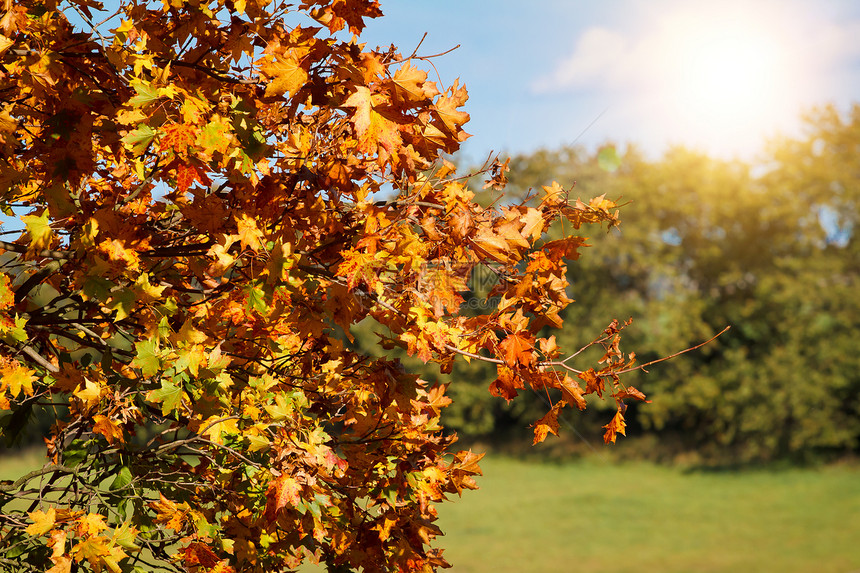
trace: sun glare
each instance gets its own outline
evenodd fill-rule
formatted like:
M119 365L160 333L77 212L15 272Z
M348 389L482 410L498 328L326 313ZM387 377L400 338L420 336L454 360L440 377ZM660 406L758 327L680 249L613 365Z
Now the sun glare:
M737 148L738 138L760 141L784 115L792 97L788 39L783 39L765 22L754 22L749 14L744 14L746 19L739 17L706 18L700 14L674 23L665 29L663 74L664 112L666 121L675 122L681 130L691 132L692 140L706 140L712 149Z

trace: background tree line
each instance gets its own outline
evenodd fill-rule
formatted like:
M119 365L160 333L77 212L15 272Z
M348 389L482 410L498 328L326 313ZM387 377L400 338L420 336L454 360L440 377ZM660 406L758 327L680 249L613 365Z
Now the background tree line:
M741 462L778 459L807 460L856 452L860 435L860 255L856 231L860 205L860 105L843 114L831 106L809 113L804 137L773 140L758 164L720 160L683 148L672 149L657 160L649 160L633 145L616 154L614 145L590 152L577 146L513 156L504 197L491 190L475 189L485 203L518 199L556 179L586 197L602 194L620 203L630 203L623 209L621 229L590 241L593 245L569 271L570 295L577 301L564 311L565 330L556 335L561 346L575 349L589 342L585 337L607 325L596 323L608 316L635 320L627 330L626 347L650 351L638 357L642 363L697 344L729 325L733 328L709 346L644 372L632 373L625 382L643 390L653 402L631 408L627 415L635 433L655 436L656 457L694 451L699 460ZM455 403L447 410L445 424L467 438L482 440L519 433L526 437L525 426L548 408L544 397L533 394L509 405L485 391L495 375L491 364L457 362L450 376L424 366L425 378L455 381L448 390ZM595 408L576 421L578 430L597 442L606 413L595 400ZM493 281L476 268L472 275L472 291L486 291ZM375 326L364 323L358 330L361 338L369 341Z

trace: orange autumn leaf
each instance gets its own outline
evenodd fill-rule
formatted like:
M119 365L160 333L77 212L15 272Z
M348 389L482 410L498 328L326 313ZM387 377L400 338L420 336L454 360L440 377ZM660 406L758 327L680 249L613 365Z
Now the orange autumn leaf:
M534 430L534 435L533 446L544 441L549 433L558 436L559 428L558 416L565 402L559 400L546 414L533 424Z
M626 423L621 409L619 409L608 425L602 426L607 430L604 434L604 443L616 443L616 434L626 435Z
M533 353L534 345L534 338L530 333L524 332L516 332L508 335L499 345L503 359L509 368L527 368L533 366L536 361Z
M266 519L272 521L276 519L279 512L284 508L288 506L296 506L300 503L302 487L292 476L284 475L270 482L266 494L267 503L265 511Z
M632 386L628 386L623 390L614 395L616 399L621 400L627 398L631 398L648 403L650 403L650 400L647 400L645 394L639 390Z
M344 102L343 107L356 109L351 118L359 141L358 151L370 154L377 152L377 148L382 148L389 154L393 154L402 145L402 141L397 124L383 115L385 100L382 96L372 94L367 87L359 86L353 94Z
M602 377L596 374L595 369L591 368L579 374L576 376L586 383L586 388L583 393L586 394L596 393L601 398L604 390L604 381Z
M108 443L114 444L124 442L124 436L122 428L111 419L101 414L97 414L92 417L94 422L93 430L107 439Z
M196 181L205 186L209 186L211 182L205 172L195 165L188 163L179 163L176 167L176 189L180 192L185 192Z
M509 368L501 365L497 368L498 374L497 378L489 385L489 390L492 395L502 397L509 401L518 395L517 389L525 388L522 378Z
M561 383L562 392L565 399L569 404L576 405L579 410L584 410L587 405L583 391L577 382L569 376L565 375Z

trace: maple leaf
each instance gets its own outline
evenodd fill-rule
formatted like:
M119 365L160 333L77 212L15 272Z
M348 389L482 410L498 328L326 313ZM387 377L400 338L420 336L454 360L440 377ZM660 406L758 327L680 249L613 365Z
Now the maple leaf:
M176 189L181 193L185 192L196 180L205 187L211 185L211 181L203 170L192 163L179 163L176 167Z
M103 515L93 513L89 513L79 518L77 527L79 535L84 535L89 536L96 535L103 531L109 527L105 524Z
M269 483L266 494L267 502L265 511L266 519L273 523L276 520L278 512L289 504L295 507L299 504L302 487L294 478L288 475L283 475Z
M137 94L128 100L128 103L134 107L141 107L158 99L160 95L158 87L140 80L131 81L131 85Z
M530 333L524 332L511 333L498 345L502 353L502 357L509 368L516 368L520 367L527 368L533 366L536 361L533 353L534 343L534 338Z
M73 392L75 396L84 402L86 408L91 408L98 405L101 395L102 387L96 383L85 378L83 387L78 389Z
M194 145L197 138L198 130L197 126L193 125L175 123L166 126L162 126L159 131L159 137L158 148L160 151L171 150L176 153L183 154L187 153L188 147Z
M75 560L80 561L86 559L94 571L101 571L103 567L107 567L114 573L121 573L121 569L118 562L128 556L121 548L111 544L107 538L100 536L91 536L82 540L72 548L71 553L75 555Z
M584 394L596 393L600 397L602 397L602 393L604 389L604 382L602 377L597 375L593 368L592 368L577 375L577 377L584 381L586 383L586 387Z
M342 253L343 260L338 267L337 271L337 275L347 278L347 288L352 290L362 282L366 283L373 291L379 283L379 278L374 269L379 266L377 261L374 255L367 253L350 249Z
M28 249L31 252L37 252L50 247L54 236L53 230L50 226L50 220L48 211L46 210L40 216L30 215L22 216L21 219L25 226L30 237L30 241Z
M159 501L150 502L147 506L157 512L157 522L164 523L166 527L180 533L184 527L188 513L190 509L187 503L178 504L168 499L161 493L159 493Z
M476 249L487 257L494 261L502 263L508 263L511 259L511 250L509 242L492 230L485 227L480 227L472 243Z
M22 390L28 396L32 396L34 392L32 384L38 380L35 375L35 371L25 367L16 362L12 362L9 364L3 365L0 369L0 375L3 375L0 379L0 394L4 390L8 388L12 397L17 397Z
M94 424L93 431L102 435L107 439L108 443L115 444L124 442L124 436L122 428L112 420L105 416L100 414L93 415Z
M562 392L566 402L570 404L575 404L579 410L584 410L587 405L585 398L583 396L583 391L577 382L569 376L565 375L561 383Z
M259 66L260 71L269 81L265 91L265 97L281 96L286 93L291 97L297 93L308 81L308 73L297 56L291 52L284 55L278 53L274 58L268 56L262 60L263 64Z
M422 102L434 97L440 93L433 82L427 82L427 74L425 71L412 67L408 60L400 68L396 70L392 78L395 88L394 90L396 99L406 104L417 102Z
M542 417L538 421L533 424L534 430L534 436L533 445L543 442L549 433L558 436L559 427L558 416L562 407L565 405L565 401L559 401Z
M235 218L237 225L237 235L243 248L249 248L256 253L259 249L261 244L260 240L264 237L264 233L258 228L256 220L244 213L239 217Z
M145 124L139 126L122 137L122 141L128 149L132 151L136 155L140 155L144 153L157 134L156 130Z
M387 153L392 154L402 145L402 141L397 124L385 117L380 111L385 100L384 96L372 94L369 88L362 86L358 86L355 91L342 105L346 108L356 108L351 118L359 143L358 151L370 154L377 152L378 147L382 147Z
M457 452L448 468L448 473L450 477L450 482L458 494L462 494L463 489L477 489L477 485L472 476L483 474L478 462L484 457L485 453L476 454L470 450Z
M230 126L223 118L215 116L203 128L200 132L198 138L198 143L209 153L215 151L226 153L232 141Z
M575 236L571 236L563 239L548 242L544 244L543 249L549 259L556 262L564 259L573 260L577 260L579 256L578 248L588 246L585 238Z
M218 557L210 548L206 543L194 542L183 550L184 564L190 566L201 566L207 569L213 568L220 563L221 560Z
M541 238L545 224L544 217L540 210L533 208L528 208L521 218L523 224L522 233L523 237L530 237L535 241Z
M141 373L145 376L151 376L159 371L161 364L161 355L157 340L153 339L140 341L135 343L136 354L130 365L141 369Z
M648 403L652 402L646 399L646 397L644 393L632 386L628 386L627 388L621 391L614 395L615 399L621 400L627 398L631 398Z
M26 532L30 535L37 536L43 535L52 529L56 521L56 509L52 507L46 512L42 512L41 510L37 510L28 514L33 523L26 528Z
M177 409L184 395L183 387L167 379L162 379L160 389L151 390L147 394L147 400L153 403L161 403L161 410L163 415L167 415Z
M619 408L610 423L602 427L606 429L604 436L604 442L607 443L616 443L616 434L619 433L626 436L626 423L621 409Z
M451 134L457 135L460 142L464 140L469 136L461 131L461 126L469 121L470 117L468 113L458 110L468 99L468 94L465 87L459 85L459 79L446 91L446 94L439 98L432 109L445 127Z
M490 393L495 396L500 396L509 401L518 395L517 389L524 389L523 380L509 368L500 365L497 369L497 378L490 384L489 389Z

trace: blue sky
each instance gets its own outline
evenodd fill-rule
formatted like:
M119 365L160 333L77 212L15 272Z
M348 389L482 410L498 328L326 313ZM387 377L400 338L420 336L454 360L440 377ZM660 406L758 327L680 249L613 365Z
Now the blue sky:
M445 87L459 76L471 92L467 108L472 118L466 129L474 135L462 148L467 160L480 161L491 150L507 153L527 152L542 146L554 147L576 141L590 147L606 142L635 143L654 157L673 144L681 144L726 158L754 159L768 136L799 133L801 111L815 105L834 103L844 108L860 97L860 2L848 0L730 0L687 2L680 0L624 0L584 1L536 0L532 2L460 0L382 0L383 18L372 22L361 38L372 46L394 44L409 55L424 33L428 34L418 55L434 54L461 44L453 53L432 60Z

